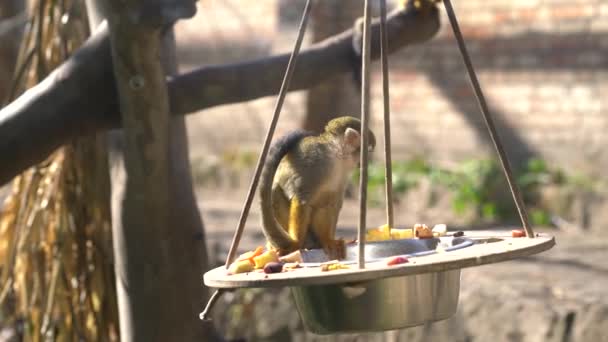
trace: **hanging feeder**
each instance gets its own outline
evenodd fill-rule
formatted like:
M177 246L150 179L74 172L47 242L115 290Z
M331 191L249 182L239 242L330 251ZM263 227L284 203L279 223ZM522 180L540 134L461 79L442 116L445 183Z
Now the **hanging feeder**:
M545 234L534 234L528 220L524 204L512 174L511 168L495 128L465 46L450 0L443 1L482 113L502 165L527 238L513 237L510 231L468 231L461 237L450 235L425 239L418 238L372 242L366 243L367 149L361 148L360 185L360 216L357 241L346 246L346 258L339 261L344 268L325 273L323 266L327 260L323 250L300 251L303 262L298 267L286 272L270 274L255 271L237 274L228 274L227 269L234 259L280 112L293 72L310 12L312 0L307 0L297 38L278 97L274 113L230 249L225 266L216 268L204 274L205 285L219 289L212 296L200 318L206 319L210 309L224 290L247 288L290 287L301 319L309 331L322 334L392 330L447 319L456 312L459 297L461 269L510 260L546 251L555 245L554 238ZM386 0L380 0L381 20L381 57L383 77L385 154L387 206L387 222L389 227L393 227L392 193L386 23ZM366 132L369 126L369 104L370 27L371 23L370 2L366 0L363 27L362 99L362 132ZM386 263L388 257L399 258L403 263L396 264ZM367 146L367 134L361 134L361 146Z

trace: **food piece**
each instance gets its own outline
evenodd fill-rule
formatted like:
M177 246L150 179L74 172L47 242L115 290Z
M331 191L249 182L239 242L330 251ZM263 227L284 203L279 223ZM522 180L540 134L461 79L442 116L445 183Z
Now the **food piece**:
M455 237L459 237L464 236L464 232L462 231L458 231L452 234L454 235L451 236Z
M303 262L303 260L300 249L296 251L286 255L279 258L279 261L287 263L295 262L299 263Z
M372 242L377 241L384 241L393 239L395 240L413 238L414 236L412 229L403 229L391 228L386 224L382 226L374 229L367 230L366 235L366 241Z
M299 262L287 262L283 264L283 269L286 270L294 269L302 267Z
M234 262L230 265L229 270L228 269L229 274L236 274L241 273L250 272L254 270L254 264L247 259L246 260L242 260Z
M252 264L254 263L253 258L258 256L262 254L264 250L264 248L262 247L257 247L255 251L250 251L245 253L241 255L237 258L237 261L249 260Z
M391 237L390 233L391 229L386 224L382 226L374 229L370 229L366 231L366 241L372 242L375 241L380 241L389 240Z
M377 228L378 231L380 235L383 239L389 239L391 238L390 234L392 229L388 224L385 224Z
M439 236L445 236L447 232L447 225L445 224L437 224L433 227L432 232L437 234Z
M286 270L294 270L298 268L301 268L301 266L299 262L289 262L291 263L287 263L283 264L283 269Z
M386 266L391 266L406 263L410 262L409 261L406 257L400 256L395 256L397 257L392 257L388 259L386 263L388 265Z
M399 239L406 239L413 238L414 234L412 229L391 229L390 234L392 239L398 240Z
M515 229L517 230L512 230L511 235L512 233L512 237L517 238L521 237L525 237L526 235L524 231L520 229Z
M349 269L350 267L339 262L335 261L330 261L332 262L328 262L321 265L321 269L323 272L336 270L345 269Z
M382 237L380 233L377 230L373 229L372 230L368 230L366 233L366 241L370 242L381 241L382 241Z
M260 269L265 267L265 265L271 262L278 262L279 260L277 252L273 250L270 250L260 255L253 258L254 265L256 269Z
M432 231L427 225L423 224L416 224L414 227L415 235L417 238L422 239L429 238L433 238L433 233Z
M263 268L264 273L268 274L273 273L278 273L282 272L283 268L283 264L279 262L270 262L266 264L265 265Z

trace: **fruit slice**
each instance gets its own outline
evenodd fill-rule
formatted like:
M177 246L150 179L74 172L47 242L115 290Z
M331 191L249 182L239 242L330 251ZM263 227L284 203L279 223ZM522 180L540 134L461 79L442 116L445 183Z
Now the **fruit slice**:
M524 231L520 229L515 229L517 230L512 230L512 237L517 238L521 237L525 237L526 235Z
M253 258L258 256L262 254L264 249L263 247L257 247L255 251L251 251L241 254L237 259L237 261L249 260L252 264L254 263Z
M412 229L391 229L390 234L392 239L397 239L395 240L402 239L406 239L413 238L414 234Z
M234 262L230 266L228 272L231 274L235 274L249 272L254 270L254 266L253 263L248 260L242 260Z
M388 265L386 266L390 266L407 263L410 261L405 257L401 256L397 256L395 257L389 258L386 263Z
M277 253L273 250L270 250L266 252L253 258L254 265L256 269L259 269L264 268L265 265L271 262L278 262L279 260Z

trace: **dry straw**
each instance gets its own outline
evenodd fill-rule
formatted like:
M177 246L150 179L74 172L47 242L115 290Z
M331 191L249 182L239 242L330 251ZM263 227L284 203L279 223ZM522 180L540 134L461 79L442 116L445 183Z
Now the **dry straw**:
M28 170L14 180L11 194L0 211L0 319L4 328L11 327L26 341L118 341L118 325L114 284L109 206L109 182L105 148L101 139L94 137L75 141L53 153L46 161ZM82 0L32 0L29 4L30 15L20 50L18 63L9 100L40 81L82 44L88 35L86 12Z

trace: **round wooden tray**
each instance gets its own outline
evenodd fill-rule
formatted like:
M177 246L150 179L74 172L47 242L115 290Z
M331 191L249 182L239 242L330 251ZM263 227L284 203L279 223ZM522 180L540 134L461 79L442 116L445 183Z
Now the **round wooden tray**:
M430 273L464 268L505 261L535 254L548 250L556 244L553 237L546 234L539 234L534 238L511 238L511 231L465 231L465 237L474 240L475 244L469 247L446 252L440 252L424 256L410 258L408 263L388 267L384 262L368 262L365 269L360 269L355 265L351 265L349 269L345 269L323 272L320 267L304 267L285 272L274 274L264 274L261 270L240 274L228 275L224 265L204 273L204 285L215 288L246 288L283 287L361 282L382 278Z

